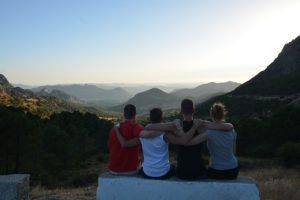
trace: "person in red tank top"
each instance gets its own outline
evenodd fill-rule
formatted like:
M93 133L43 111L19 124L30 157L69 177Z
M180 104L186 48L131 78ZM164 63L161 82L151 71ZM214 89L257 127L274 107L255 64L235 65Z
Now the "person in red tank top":
M137 173L140 163L139 155L140 149L140 143L139 138L140 134L143 129L143 126L135 122L136 114L136 106L129 104L124 107L124 115L125 121L120 124L119 129L125 139L126 138L130 142L125 145L120 143L117 137L116 130L115 128L112 128L109 134L108 146L109 150L109 165L108 167L111 173L116 174L126 174Z

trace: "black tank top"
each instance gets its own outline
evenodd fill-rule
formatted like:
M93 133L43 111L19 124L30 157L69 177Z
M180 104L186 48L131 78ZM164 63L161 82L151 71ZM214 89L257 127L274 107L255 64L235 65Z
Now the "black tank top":
M203 175L204 175L205 169L204 163L202 157L202 144L198 144L193 146L189 146L177 145L177 164L176 173L179 178L184 179L196 179ZM182 122L183 130L184 132L188 132L193 126L193 121L184 121Z

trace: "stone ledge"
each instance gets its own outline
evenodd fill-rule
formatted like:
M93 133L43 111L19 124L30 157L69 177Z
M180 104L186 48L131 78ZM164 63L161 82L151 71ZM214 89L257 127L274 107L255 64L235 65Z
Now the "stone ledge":
M30 175L24 174L12 174L10 175L0 175L0 200L29 200L29 181Z
M245 177L241 177L236 180L221 181L213 180L185 181L175 178L167 180L154 180L144 179L138 176L116 176L105 173L98 178L97 200L137 200L141 199L146 200L199 200L201 199L206 200L259 200L259 191L256 183L253 179Z

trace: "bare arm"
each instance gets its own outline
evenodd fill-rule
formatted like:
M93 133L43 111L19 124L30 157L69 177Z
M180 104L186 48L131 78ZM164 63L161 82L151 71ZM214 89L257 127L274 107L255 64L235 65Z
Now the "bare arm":
M132 147L136 146L140 144L139 138L135 138L128 140L126 140L120 132L118 128L115 128L116 134L119 141L122 147L126 148L127 147Z
M186 145L187 146L191 146L199 144L207 140L207 133L203 133L191 139Z
M173 122L170 122L166 123L162 123L148 124L146 127L147 130L162 131L174 131L176 128L175 124Z
M160 131L146 130L142 130L144 131L141 131L140 137L143 138L152 138L160 135L163 133Z
M198 128L199 124L200 123L195 123L193 127L186 133L181 136L177 136L171 133L166 134L165 137L166 141L171 143L174 144L184 145L188 143L191 140L195 133ZM183 130L178 130L181 131Z
M228 123L220 123L207 121L203 121L204 127L207 129L215 130L224 131L229 131L233 129L235 127L232 124Z

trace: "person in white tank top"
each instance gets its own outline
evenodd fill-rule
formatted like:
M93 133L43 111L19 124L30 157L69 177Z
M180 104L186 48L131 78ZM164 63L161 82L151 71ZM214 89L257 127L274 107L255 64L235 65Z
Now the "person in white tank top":
M174 166L170 165L169 156L168 143L178 144L182 144L191 139L199 125L196 123L189 133L186 134L181 137L177 137L172 133L167 133L160 131L156 131L155 136L150 138L141 137L140 139L142 146L143 156L144 160L140 172L141 175L146 178L159 179L165 179L175 175ZM162 115L163 115L162 110L158 108L155 108L150 111L150 118L151 124L161 123L163 118ZM182 131L181 129L177 131ZM147 129L147 126L144 128Z

